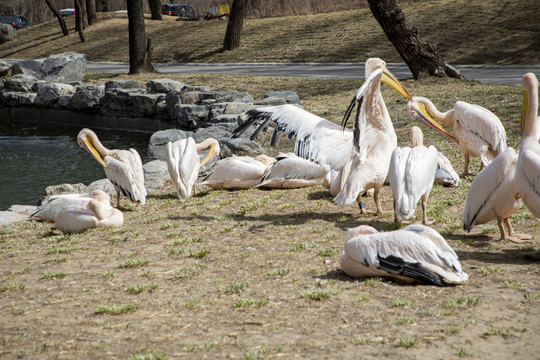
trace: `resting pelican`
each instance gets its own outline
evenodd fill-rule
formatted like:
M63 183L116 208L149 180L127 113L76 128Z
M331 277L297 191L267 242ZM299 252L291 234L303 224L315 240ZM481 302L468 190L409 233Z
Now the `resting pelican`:
M463 176L468 175L469 161L469 156L480 157L482 165L481 169L486 166L499 154L506 149L506 133L498 117L488 110L478 105L468 103L461 101L455 103L453 109L441 114L429 99L422 97L414 97L407 104L408 112L412 117L426 121L431 119L430 114L436 119L445 125L453 129L453 135L459 147L465 158L465 162Z
M96 199L92 199L85 206L77 205L70 205L65 207L59 212L53 225L53 229L57 229L65 233L80 233L90 228L101 227L119 227L123 226L124 220L123 213L119 210L114 208L105 202Z
M520 243L524 240L530 240L532 236L521 234L515 234L508 218L521 208L522 203L516 179L516 173L518 161L518 156L513 148L509 147L499 155L484 169L477 174L471 184L468 192L465 210L463 216L463 228L469 233L476 224L483 224L496 219L501 235L501 239L508 239L514 242ZM506 226L508 231L508 237L505 233L503 222Z
M348 275L352 277L383 276L406 282L419 282L441 286L464 283L468 280L468 274L462 271L457 255L438 232L426 226L415 224L399 230L380 233L371 226L363 225L348 230L346 237L345 246L340 260L343 271Z
M94 190L89 193L77 194L63 194L50 196L43 201L38 209L29 218L44 221L51 222L55 221L59 213L63 212L66 207L73 207L86 208L90 200L94 199L110 206L110 196L106 193L100 190Z
M216 166L212 171L199 185L206 185L214 189L243 189L253 187L259 183L264 175L276 160L263 154L261 154L254 158L247 156L234 156L219 160Z
M358 91L347 111L345 119L347 119L356 103L362 102L354 130L344 129L338 125L292 105L259 108L247 112L248 119L234 131L233 137L238 137L249 127L260 120L264 120L251 137L252 141L271 120L277 122L270 144L274 145L279 131L285 131L291 136L296 134L295 154L322 165L329 165L331 170L341 172L346 165L351 167L347 175L342 172L339 182L340 193L336 196L336 202L340 205L352 204L365 191L373 188L378 214L382 211L378 197L380 189L387 175L391 154L397 143L396 136L380 91L380 81L384 82L409 100L413 98L399 81L387 70L383 60L376 58L366 60L365 74L366 80ZM437 123L430 125L444 131Z
M329 188L329 176L327 176L330 169L328 165L323 166L309 160L297 156L293 153L282 154L276 156L276 161L269 169L260 182L256 187L275 188L297 188L314 186L319 185L323 185Z
M455 171L447 157L439 151L438 154L438 160L437 167L435 175L435 183L441 184L445 186L449 186L456 187L462 182L459 176Z
M114 186L117 193L117 207L119 207L120 201L120 191L131 200L144 205L147 192L144 183L144 173L141 159L138 153L135 149L123 150L109 150L102 145L97 136L92 130L85 128L80 131L77 138L78 143L80 147L87 150L100 164L104 166L105 174Z
M200 143L195 143L195 139L191 138L178 140L174 142L168 142L166 145L166 160L170 176L177 190L177 194L179 198L185 198L190 197L195 186L199 173L200 168L214 157L218 156L220 151L219 142L213 138L208 138ZM209 148L207 156L200 162L197 152Z
M423 224L427 226L426 203L433 184L438 161L438 150L433 146L426 148L423 144L423 135L421 129L415 126L411 128L411 140L412 148L408 147L397 147L394 151L391 158L389 174L389 180L393 195L394 203L395 223L400 222L398 216L409 220L414 214L418 201L422 198Z
M540 136L540 117L537 116L538 110L538 81L535 75L531 73L523 75L522 84L524 98L521 124L522 138L517 168L517 183L524 203L531 212L538 217L540 217L540 146L539 142Z

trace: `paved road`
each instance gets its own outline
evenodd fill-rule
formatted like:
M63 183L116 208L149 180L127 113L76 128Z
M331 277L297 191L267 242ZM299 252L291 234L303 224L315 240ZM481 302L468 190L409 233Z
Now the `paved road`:
M228 74L285 76L324 78L341 78L364 79L364 63L247 63L225 64L189 64L154 64L157 71L164 73L205 73ZM466 79L495 84L503 84L521 86L522 75L528 72L532 72L540 79L540 65L534 66L525 65L507 66L473 65L454 65ZM129 69L128 63L106 63L88 62L87 71L96 71L118 73L127 73ZM399 79L411 78L412 74L404 63L388 63L387 67Z

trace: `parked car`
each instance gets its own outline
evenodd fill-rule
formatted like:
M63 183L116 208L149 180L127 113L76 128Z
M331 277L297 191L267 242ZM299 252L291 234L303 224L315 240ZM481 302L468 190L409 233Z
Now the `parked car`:
M61 15L61 16L65 17L72 16L75 14L75 9L73 8L68 8L64 9L60 9L59 11Z
M0 15L0 23L9 24L13 26L16 30L32 26L32 24L26 20L24 16L16 14L10 14L8 15Z
M162 14L164 15L177 16L181 18L179 19L186 20L199 20L204 16L197 12L192 6L185 4L163 4L162 7Z

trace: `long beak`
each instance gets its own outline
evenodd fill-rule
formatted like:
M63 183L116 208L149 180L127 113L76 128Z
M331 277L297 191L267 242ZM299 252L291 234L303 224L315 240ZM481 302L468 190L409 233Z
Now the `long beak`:
M86 146L86 148L90 153L102 166L107 167L106 163L103 161L99 153L95 148L93 145L91 140L87 137L83 139L83 141Z
M410 101L412 101L412 97L408 91L398 79L389 71L385 68L384 67L382 76L381 81L392 88L404 97Z
M424 122L425 122L431 127L443 135L456 142L457 142L456 138L445 129L438 123L433 119L430 117L426 109L425 104L418 102L418 107L420 111L419 115Z
M525 126L525 120L528 107L528 93L527 91L523 91L523 100L522 111L520 129L521 127L521 135L523 135Z
M214 157L218 154L215 151L215 144L211 144L209 150L208 154L206 156L200 164L200 168L201 167L204 165Z

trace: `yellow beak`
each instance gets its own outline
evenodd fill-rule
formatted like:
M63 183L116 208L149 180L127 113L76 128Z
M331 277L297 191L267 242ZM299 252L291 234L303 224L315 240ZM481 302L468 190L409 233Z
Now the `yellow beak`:
M215 144L211 144L209 150L208 154L206 156L200 164L200 168L201 167L205 164L211 159L215 156L217 155L215 151Z
M86 146L86 148L90 153L102 166L107 167L106 163L104 162L99 153L95 148L93 145L91 140L87 137L86 136L83 140Z
M400 94L404 97L410 101L412 101L412 97L408 91L398 79L390 72L385 68L384 67L381 81L384 83L389 86Z
M419 116L431 127L440 133L452 140L457 142L456 138L445 129L442 126L429 116L424 103L420 102L419 101L418 106L418 107L420 111Z

